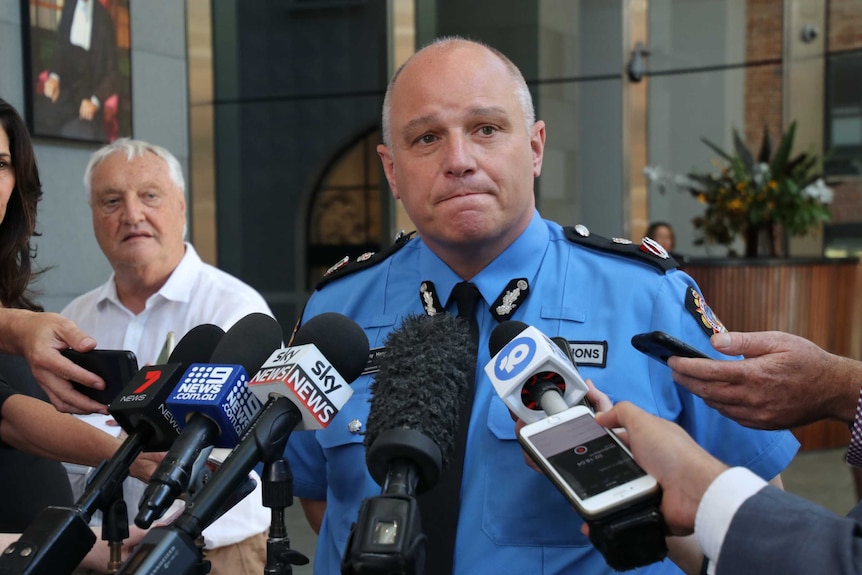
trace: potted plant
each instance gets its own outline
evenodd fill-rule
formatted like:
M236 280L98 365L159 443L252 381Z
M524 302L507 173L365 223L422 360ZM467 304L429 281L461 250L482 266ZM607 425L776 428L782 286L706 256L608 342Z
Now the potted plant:
M746 257L773 256L779 252L776 231L789 236L804 235L831 217L828 208L834 193L825 183L819 170L821 160L813 153L807 151L791 157L796 125L794 121L782 136L777 148L773 151L768 131L764 128L763 140L756 156L744 144L737 131L733 131L734 152L728 153L707 139L701 140L720 157L714 161L719 170L717 174L693 172L683 176L669 174L656 167L646 167L644 173L650 181L657 184L662 192L670 185L688 192L706 206L704 213L693 220L694 226L700 233L695 244L714 243L730 246L740 234L745 241L745 253Z

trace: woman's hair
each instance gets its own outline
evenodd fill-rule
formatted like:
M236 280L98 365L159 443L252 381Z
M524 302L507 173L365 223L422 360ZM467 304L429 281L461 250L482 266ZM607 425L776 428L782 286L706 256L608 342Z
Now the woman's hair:
M649 225L644 235L647 237L653 238L657 230L662 227L666 227L670 233L672 239L675 243L675 234L672 226L668 223L661 221L657 221L649 224Z
M15 184L7 204L5 216L0 224L0 302L8 307L39 311L44 309L33 300L33 293L28 286L40 272L33 272L32 261L36 253L31 244L31 237L40 235L35 231L38 201L42 198L42 189L31 140L25 124L15 108L0 98L0 123L9 141L12 166L15 177Z

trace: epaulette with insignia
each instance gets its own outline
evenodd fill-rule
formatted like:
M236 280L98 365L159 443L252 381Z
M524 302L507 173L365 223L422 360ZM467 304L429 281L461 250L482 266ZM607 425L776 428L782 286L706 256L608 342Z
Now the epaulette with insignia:
M350 261L349 256L344 258L328 269L324 276L315 286L315 290L321 289L324 286L334 280L377 264L389 257L400 249L410 241L416 232L405 233L402 231L397 235L393 244L380 252L369 252L361 255L353 261Z
M565 236L571 241L582 246L604 252L610 253L637 260L652 266L663 272L680 267L673 257L655 241L649 238L645 238L642 244L634 244L629 240L621 238L608 238L592 233L583 225L564 227Z

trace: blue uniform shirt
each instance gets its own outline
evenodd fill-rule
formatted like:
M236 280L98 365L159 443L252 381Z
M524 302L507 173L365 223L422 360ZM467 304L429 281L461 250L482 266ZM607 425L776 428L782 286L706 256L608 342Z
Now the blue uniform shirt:
M566 239L560 226L535 214L529 226L514 243L471 281L479 287L487 310L513 278L527 278L531 290L511 318L536 327L550 337L560 336L589 348L606 348L605 366L594 359L578 366L583 378L589 378L615 402L628 399L645 410L682 425L702 447L727 464L746 466L767 480L778 474L795 455L799 444L789 432L766 432L747 429L725 418L671 380L670 369L635 350L630 344L632 334L656 330L667 332L716 357L702 324L710 315L686 310L685 300L698 290L692 279L680 270L663 271L620 255L585 248ZM461 501L454 574L530 573L535 574L614 573L580 531L582 520L547 478L526 467L508 410L496 394L483 369L489 360L488 339L497 322L489 313L479 313L480 337L475 395L461 489ZM369 409L371 374L353 382L354 395L326 430L293 433L286 451L293 471L297 497L327 501L327 510L320 530L315 561L315 574L337 574L350 527L364 498L381 494L366 468L362 434L349 431L348 424L355 420L365 424ZM365 330L372 348L381 347L386 337L407 315L424 313L418 289L423 279L433 282L441 302L454 314L454 303L448 301L451 290L461 279L418 239L413 239L397 252L377 264L326 284L310 298L303 320L330 310L350 316ZM639 573L681 573L669 560L640 569Z

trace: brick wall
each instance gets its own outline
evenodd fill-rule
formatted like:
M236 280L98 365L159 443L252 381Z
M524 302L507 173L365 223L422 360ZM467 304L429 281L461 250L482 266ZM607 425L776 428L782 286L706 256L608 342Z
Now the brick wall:
M760 147L764 125L768 128L773 144L777 143L781 133L782 115L782 78L780 65L747 67L745 73L745 141L756 153ZM783 0L748 0L746 19L746 62L781 58L783 42Z
M831 217L831 221L835 223L858 222L862 221L862 178L858 177L842 177L840 178L830 179L830 184L835 192L833 202L830 207Z
M862 47L862 4L857 0L827 0L827 13L829 32L827 40L827 51L833 51L847 50Z

